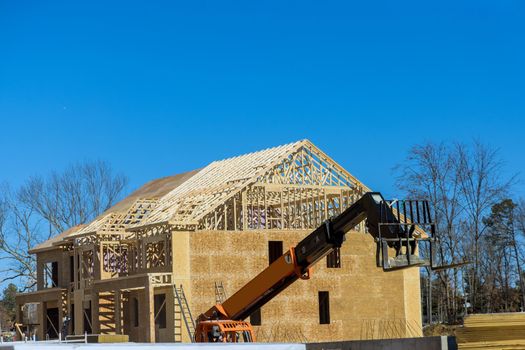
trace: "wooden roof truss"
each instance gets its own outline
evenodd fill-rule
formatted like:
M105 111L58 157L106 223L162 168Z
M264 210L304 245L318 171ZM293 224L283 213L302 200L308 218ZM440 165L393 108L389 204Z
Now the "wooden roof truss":
M78 243L95 242L93 241L121 239L122 235L126 235L126 229L130 226L138 224L150 214L157 204L158 199L152 198L138 198L126 212L113 212L96 219L88 225L68 237L69 240L74 240Z
M358 195L368 191L366 187L315 146L307 140L293 143L225 160L213 162L173 191L161 198L157 206L147 218L138 224L132 226L127 230L147 232L150 227L160 224L168 224L175 229L246 230L249 229L311 229L316 227L327 218L340 212L356 200Z

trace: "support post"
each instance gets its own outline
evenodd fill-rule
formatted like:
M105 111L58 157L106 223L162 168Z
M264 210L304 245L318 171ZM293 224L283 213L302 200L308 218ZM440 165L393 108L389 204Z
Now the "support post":
M72 290L73 292L77 290L78 286L79 276L80 267L78 263L79 261L78 251L76 247L73 251L73 267L74 271L73 276L74 276L73 280L73 284L74 286Z
M114 302L115 304L115 333L118 334L123 334L122 329L122 314L121 299L122 301L121 295L121 291L116 289L115 294Z
M18 304L17 302L16 307L16 318L15 323L18 324L22 324L23 322L23 309L24 305L22 304ZM17 338L20 337L20 339L23 337L23 336L24 335L19 332L17 332ZM18 330L19 329L17 325L16 330ZM3 336L1 342L3 343Z
M154 288L149 282L144 290L145 301L142 305L142 311L141 318L146 322L144 323L145 329L145 342L155 343L155 331L154 308Z
M60 293L58 300L58 325L57 329L59 338L59 343L62 339L62 330L64 323L64 318L68 315L67 310L67 292L65 293Z
M242 230L245 231L246 231L247 227L247 199L246 190L241 193L242 217Z
M76 335L80 335L84 333L84 319L83 296L83 290L75 290L73 297L74 301L74 328L73 333Z
M100 334L100 326L99 307L99 300L100 296L98 291L92 291L91 311L92 317L92 333L95 334Z
M232 196L233 206L233 219L234 225L233 230L236 231L238 230L237 219L237 200L238 196L236 194L233 198Z
M44 340L46 339L45 334L45 326L46 318L45 320L46 308L46 302L42 301L38 303L37 308L37 320L38 324L37 329L37 336L40 340Z

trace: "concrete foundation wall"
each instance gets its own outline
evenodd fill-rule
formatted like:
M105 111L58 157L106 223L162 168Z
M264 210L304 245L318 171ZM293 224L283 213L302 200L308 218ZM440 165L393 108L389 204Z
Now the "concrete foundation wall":
M419 279L419 268L398 271L386 272L376 266L376 246L371 236L352 231L341 249L342 268L327 268L325 259L317 264L310 281L298 281L262 308L262 325L255 327L258 341L287 342L302 342L411 337L422 336ZM305 237L310 231L284 231L239 231L235 232L213 231L199 231L189 234L191 287L188 292L192 311L196 316L205 311L215 303L214 281L221 281L228 297L268 265L268 240L282 240L284 251ZM331 324L319 324L318 291L329 291Z
M306 350L424 350L457 350L456 342L454 337L438 336L434 337L413 338L359 341L350 341L338 342L322 343L306 344Z

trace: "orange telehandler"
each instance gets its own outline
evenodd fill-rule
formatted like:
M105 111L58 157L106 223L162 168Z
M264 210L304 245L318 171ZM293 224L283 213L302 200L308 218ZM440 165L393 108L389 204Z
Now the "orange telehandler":
M431 219L428 201L385 201L380 193L368 192L338 216L328 220L276 260L224 302L215 305L198 317L194 337L195 342L252 342L256 340L250 322L242 321L256 310L264 305L298 279L309 279L311 275L311 267L344 242L346 233L366 219L367 231L374 237L377 244L377 264L385 270L397 269L415 266L429 266L434 268L432 258L432 248L435 241L432 237L435 227ZM430 242L429 259L423 259L418 256L416 250L419 242ZM389 248L395 250L395 256L391 258L388 256Z

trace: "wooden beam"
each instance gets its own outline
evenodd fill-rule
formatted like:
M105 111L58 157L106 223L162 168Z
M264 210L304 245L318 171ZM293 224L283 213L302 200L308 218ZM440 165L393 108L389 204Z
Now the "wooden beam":
M144 324L145 341L153 343L155 342L155 331L154 308L154 290L152 285L149 282L144 290L144 303L142 303L141 313L140 317Z
M93 334L100 334L100 327L99 306L99 299L100 297L98 292L92 291L91 308L91 312L92 318L91 322L92 330Z
M115 290L114 294L115 312L115 333L118 334L123 334L122 319L122 292L119 290Z

